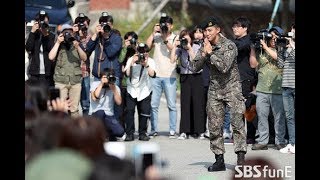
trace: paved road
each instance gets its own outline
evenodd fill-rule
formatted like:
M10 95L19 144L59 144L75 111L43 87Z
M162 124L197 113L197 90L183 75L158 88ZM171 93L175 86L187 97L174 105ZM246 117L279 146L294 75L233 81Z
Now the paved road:
M209 148L209 139L203 140L195 139L191 137L185 140L171 139L168 138L168 111L164 99L162 98L159 111L159 122L158 126L160 132L158 136L150 140L149 142L155 142L160 145L161 159L167 163L167 165L161 169L161 174L165 177L175 180L212 180L229 179L233 177L234 168L236 164L236 155L234 152L233 144L225 144L226 153L225 156L225 161L227 169L226 171L210 173L207 171L207 167L215 161L214 155ZM270 160L280 169L284 171L286 165L289 167L291 172L286 171L291 177L286 179L295 179L295 154L283 154L271 147L267 150L261 151L251 151L251 145L248 145L248 150L246 158L257 157L263 157ZM137 140L130 142L124 142L126 149L126 157L130 159L130 154L134 145L142 142ZM179 130L180 114L180 105L178 104L178 114L177 131ZM137 131L137 116L135 122Z

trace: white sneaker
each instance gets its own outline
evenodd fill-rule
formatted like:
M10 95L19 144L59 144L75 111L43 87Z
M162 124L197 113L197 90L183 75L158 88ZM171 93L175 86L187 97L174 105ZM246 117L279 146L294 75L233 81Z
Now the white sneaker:
M295 147L290 144L287 144L287 146L279 150L281 153L295 153Z
M204 138L205 140L205 133L201 133L199 137L199 139L203 140Z
M187 137L186 133L181 133L179 137L177 139L181 140L185 140Z
M231 139L232 138L232 134L225 131L224 131L223 135L224 139Z
M208 138L210 137L210 133L209 130L206 130L204 134L205 137Z
M124 133L124 135L120 138L119 139L123 141L126 139L126 133Z
M175 132L172 130L170 130L169 135L170 140L171 139L176 138L175 136Z
M291 153L295 154L295 146L294 144L290 150Z

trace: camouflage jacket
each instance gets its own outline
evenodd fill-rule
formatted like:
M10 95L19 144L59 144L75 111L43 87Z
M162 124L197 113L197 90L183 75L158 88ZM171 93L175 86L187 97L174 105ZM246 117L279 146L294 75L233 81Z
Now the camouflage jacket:
M199 50L192 62L191 65L194 71L198 71L203 67L204 63L207 63L210 69L210 82L209 89L211 97L214 97L218 99L224 99L229 96L236 95L238 99L243 99L241 89L240 77L237 64L237 59L238 52L235 43L228 39L222 36L221 35L217 44L213 46L213 53L209 56L202 56L203 47Z

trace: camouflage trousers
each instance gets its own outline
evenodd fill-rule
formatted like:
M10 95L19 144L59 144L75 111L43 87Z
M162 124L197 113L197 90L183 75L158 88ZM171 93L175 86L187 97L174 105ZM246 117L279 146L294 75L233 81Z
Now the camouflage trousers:
M233 137L235 149L234 150L235 152L242 151L247 151L246 136L245 128L244 124L242 110L245 102L237 100L224 102L223 100L209 99L207 105L207 112L209 123L208 121L208 126L210 133L210 148L213 153L218 155L225 153L223 133L223 125L225 117L225 105L228 105L230 108L230 121L233 132Z

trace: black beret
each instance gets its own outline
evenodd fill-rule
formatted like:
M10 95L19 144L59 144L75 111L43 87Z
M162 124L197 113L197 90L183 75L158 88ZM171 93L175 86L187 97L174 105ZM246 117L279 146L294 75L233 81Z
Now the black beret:
M216 17L213 16L208 18L200 24L200 26L202 29L206 29L207 27L216 26L221 27L221 23L219 19Z

